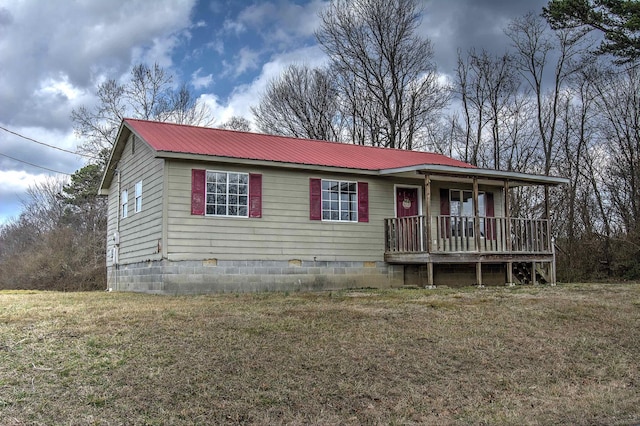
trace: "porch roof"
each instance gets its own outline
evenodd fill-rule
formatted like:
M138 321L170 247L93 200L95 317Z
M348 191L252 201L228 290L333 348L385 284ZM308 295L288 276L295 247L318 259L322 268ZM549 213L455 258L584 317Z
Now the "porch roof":
M394 175L413 174L417 173L431 176L435 180L451 180L470 179L477 178L489 181L509 181L511 186L537 185L553 185L568 184L569 180L561 177L540 175L480 168L466 169L444 165L430 164L421 164L412 166L386 169L379 172L382 175Z

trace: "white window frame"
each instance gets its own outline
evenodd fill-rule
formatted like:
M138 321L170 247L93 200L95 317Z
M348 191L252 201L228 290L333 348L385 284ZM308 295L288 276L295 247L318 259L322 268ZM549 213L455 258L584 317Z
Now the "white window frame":
M321 179L321 215L322 221L331 222L350 222L348 223L358 222L358 205L359 201L358 186L358 181L351 181L335 179ZM351 192L345 192L346 195L353 194L355 200L350 200L346 201L348 204L355 203L355 208L353 209L349 208L345 210L343 209L342 192L342 184L354 185L355 191ZM333 200L330 198L325 198L327 194L335 193L335 191L325 190L325 182L338 183L338 200ZM337 211L338 215L338 219L325 218L325 213L329 213L329 217L333 211ZM348 213L351 218L349 219L342 219L343 213ZM338 208L337 210L331 208L331 204L337 202ZM324 207L329 203L329 209Z
M249 173L217 170L207 170L205 174L205 216L216 217L249 218ZM210 182L209 177L213 174L226 174L226 179L225 184L226 188L224 194L219 192L210 192L210 185L222 185L216 181ZM215 211L218 207L224 204L210 201L211 200L217 201L218 197L226 197L225 207L225 214L213 212L214 213L208 213L211 206ZM245 183L237 183L238 187L235 193L228 192L236 182L231 182L230 175L245 176ZM228 214L232 206L237 208L238 214ZM236 203L229 203L230 199L235 196L239 198ZM246 192L242 194L240 186L246 186ZM242 196L246 199L245 204L239 202ZM244 207L245 214L239 214ZM211 197L215 197L213 200Z
M143 191L142 184L142 180L141 180L136 183L135 188L135 213L138 213L142 211L142 189Z
M451 218L472 218L470 223L473 227L474 218L473 191L468 189L461 189L453 188L449 190L449 209ZM480 234L483 238L485 234L486 202L486 195L485 191L478 191L478 208ZM457 235L472 238L474 235L474 228L466 229L454 229L455 225L454 220L451 221L452 230L451 228L452 235L459 234ZM464 192L471 193L471 212L468 214L464 214ZM453 209L452 196L452 192L458 192L460 199L457 203L460 203L458 212L454 215Z
M128 189L123 189L121 195L121 203L120 201L121 207L121 218L127 218L128 216Z

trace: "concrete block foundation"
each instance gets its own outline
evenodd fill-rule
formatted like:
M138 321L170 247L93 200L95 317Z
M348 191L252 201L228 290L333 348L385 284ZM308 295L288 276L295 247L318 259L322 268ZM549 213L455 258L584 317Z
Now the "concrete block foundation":
M380 288L401 287L404 283L404 266L373 261L308 261L295 259L282 261L236 261L209 259L194 261L172 261L166 260L142 262L107 267L108 287L115 291L129 291L162 294L200 294L234 292L294 291L316 291L355 288Z

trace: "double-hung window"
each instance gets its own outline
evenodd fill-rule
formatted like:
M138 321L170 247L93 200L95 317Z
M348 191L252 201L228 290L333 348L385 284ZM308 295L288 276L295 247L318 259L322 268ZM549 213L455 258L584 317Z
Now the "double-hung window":
M358 205L357 182L330 180L322 180L322 219L332 221L341 221L358 222Z
M142 181L140 181L136 183L135 188L135 211L136 213L141 212L142 208Z
M452 233L453 236L466 237L473 237L474 233L474 217L473 195L472 191L452 189L450 192L450 210ZM480 218L480 231L482 236L484 236L485 220L486 211L485 192L480 192L478 196L478 210Z
M128 215L128 192L126 189L122 191L121 196L121 217L125 219Z
M249 173L237 173L218 171L206 171L206 195L205 214L213 216L225 216L248 217L249 197Z

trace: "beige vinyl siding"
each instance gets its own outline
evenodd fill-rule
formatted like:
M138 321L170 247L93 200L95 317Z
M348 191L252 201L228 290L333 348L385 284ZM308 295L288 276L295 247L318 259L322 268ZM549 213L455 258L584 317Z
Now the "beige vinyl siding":
M120 192L128 189L128 216L120 219L120 241L119 260L121 264L160 259L159 247L162 236L162 212L163 160L154 158L152 149L144 142L137 138L135 140L135 151L132 151L131 145L135 136L131 135L128 139L118 166L120 173ZM139 213L135 211L135 186L138 181L142 181L142 209ZM117 175L111 186L111 194L117 196ZM121 214L118 207L117 215Z
M383 260L384 244L383 218L393 216L393 183L386 179L359 175L325 174L274 168L184 162L167 160L166 167L169 182L168 195L170 202L168 206L167 255L170 260L204 259L213 258L224 260L280 260L293 259L325 261L344 261ZM262 174L262 218L240 218L197 216L191 216L191 169L201 169ZM313 221L309 219L309 181L311 177L316 178L368 182L369 204L369 223Z

